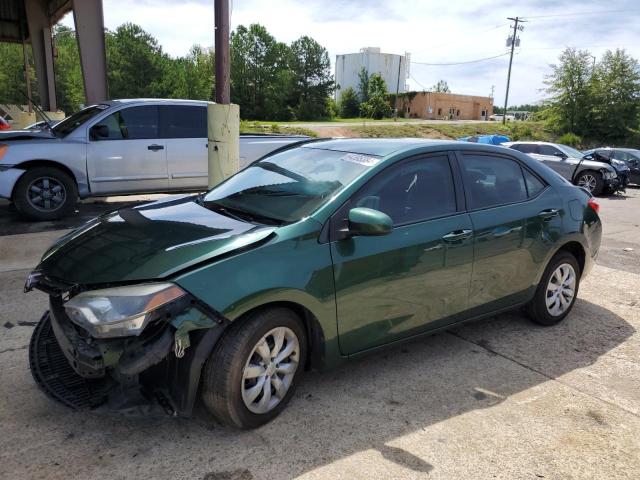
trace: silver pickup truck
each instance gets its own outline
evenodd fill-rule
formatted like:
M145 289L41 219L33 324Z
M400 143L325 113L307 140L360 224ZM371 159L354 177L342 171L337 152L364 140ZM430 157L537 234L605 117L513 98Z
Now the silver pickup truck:
M68 117L51 128L38 131L0 132L0 197L12 200L20 213L32 219L47 220L58 218L70 212L78 199L99 196L164 192L202 191L207 188L207 102L183 100L140 99L136 100L115 100L88 107ZM285 145L306 140L306 136L264 135L240 135L240 168L244 167L253 161Z

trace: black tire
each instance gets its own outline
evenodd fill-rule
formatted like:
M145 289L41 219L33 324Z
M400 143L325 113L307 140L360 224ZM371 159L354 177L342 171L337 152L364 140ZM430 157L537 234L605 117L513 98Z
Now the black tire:
M12 199L18 212L25 217L35 220L45 221L58 219L70 213L77 201L78 193L75 182L66 172L54 167L37 167L28 170L20 178L14 188ZM48 203L43 203L39 208L33 198L32 187L43 188L43 181L50 189L44 192L52 196ZM58 197L63 200L57 201Z
M592 176L595 180L595 185L591 190L592 195L596 196L602 194L604 189L604 181L601 173L594 171L590 170L586 170L581 172L576 176L575 181L575 185L580 185L581 181L585 181L588 176Z
M225 333L214 349L204 369L202 381L202 398L205 405L212 414L223 423L243 429L255 428L268 422L274 418L283 410L293 394L304 369L307 352L307 347L305 329L301 321L293 311L282 307L276 307L250 313L244 318L236 320ZM273 329L280 327L286 327L295 333L299 347L299 361L289 388L283 398L273 409L265 413L254 413L248 409L242 397L243 375L244 368L254 348L263 337Z
M578 294L580 281L581 273L578 263L574 255L566 251L560 251L552 258L546 268L538 285L534 298L527 306L526 310L528 315L534 322L544 326L551 326L556 324L563 320L571 311L575 303ZM576 275L574 293L569 306L559 315L552 315L547 308L547 287L554 272L563 264L569 264L573 269Z

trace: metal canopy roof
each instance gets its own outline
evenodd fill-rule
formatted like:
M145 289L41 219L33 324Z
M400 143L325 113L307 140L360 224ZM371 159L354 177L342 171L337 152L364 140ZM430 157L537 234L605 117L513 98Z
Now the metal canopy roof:
M29 34L26 10L27 10L26 0L0 0L0 42L21 42L29 39ZM50 25L53 25L59 21L61 17L72 10L72 0L38 0L45 5Z

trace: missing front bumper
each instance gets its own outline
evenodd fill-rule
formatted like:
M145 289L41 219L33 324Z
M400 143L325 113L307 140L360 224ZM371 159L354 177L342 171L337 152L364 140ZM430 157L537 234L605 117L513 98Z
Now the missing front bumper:
M174 330L168 326L152 343L121 354L117 364L106 361L81 338L77 337L62 317L59 322L50 312L46 312L34 330L30 344L29 357L32 374L37 384L48 396L76 410L89 409L103 411L114 411L131 415L167 414L171 415L190 416L196 399L201 369L221 335L228 322L221 317L217 317L213 328L189 331L188 336L191 345L180 359L175 357L171 348Z

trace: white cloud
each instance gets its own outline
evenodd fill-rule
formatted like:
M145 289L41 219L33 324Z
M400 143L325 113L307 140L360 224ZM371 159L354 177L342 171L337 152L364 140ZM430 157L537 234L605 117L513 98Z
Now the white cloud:
M640 10L634 0L560 0L531 0L516 2L504 0L463 1L405 0L388 1L380 0L313 0L309 1L277 0L237 0L232 3L231 28L240 24L261 23L280 41L290 42L303 35L309 35L327 48L333 62L336 54L355 52L366 46L376 46L389 53L411 52L412 60L433 63L443 63L472 60L506 52L505 42L509 31L507 17L517 15L530 16L521 35L521 46L514 60L509 104L529 103L540 100L543 76L565 46L587 48L598 57L608 48L625 48L636 58L640 57L640 32L637 28ZM106 27L113 29L125 22L137 23L156 37L165 51L174 56L185 54L192 44L213 45L213 1L200 0L178 3L167 0L104 0ZM420 84L429 87L441 79L446 79L454 92L487 95L495 85L496 104L502 105L506 80L508 56L486 62L446 67L411 65L410 88L421 89ZM73 20L67 17L64 22L72 27ZM540 15L562 15L543 18L532 18ZM587 14L602 11L611 12L604 14Z

